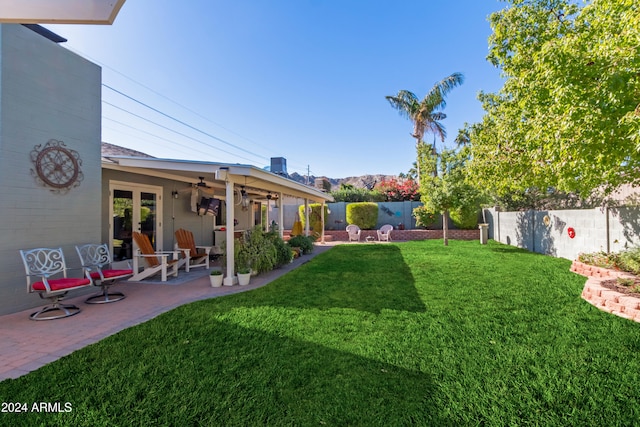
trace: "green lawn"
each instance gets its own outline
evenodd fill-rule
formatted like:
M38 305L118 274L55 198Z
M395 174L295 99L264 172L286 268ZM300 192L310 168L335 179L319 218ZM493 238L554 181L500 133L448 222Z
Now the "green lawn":
M579 297L586 279L569 272L570 262L527 252L492 242L484 247L474 242L453 241L445 248L441 240L381 245L345 245L334 248L267 286L258 290L186 305L74 353L24 377L0 382L0 396L3 402L71 402L72 412L57 414L0 414L0 425L150 426L155 425L235 425L348 426L453 425L628 426L640 423L640 325L597 310Z

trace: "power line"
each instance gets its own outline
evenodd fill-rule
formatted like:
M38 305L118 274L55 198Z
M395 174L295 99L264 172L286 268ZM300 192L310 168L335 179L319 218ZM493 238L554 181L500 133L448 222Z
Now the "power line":
M222 125L159 92L104 63L66 44L66 48L75 52L106 68L156 95L213 124L266 151L273 153L273 150ZM252 152L192 126L172 116L150 106L108 85L103 83L103 86L129 99L179 123L205 135L258 158L266 160L271 160L266 157ZM295 164L288 166L294 166L294 171L301 172L305 167ZM197 141L211 147L232 155L237 155L212 146L201 141ZM237 156L250 161L247 157ZM272 156L276 156L276 154L271 154Z
M79 50L66 45L66 48L100 65L101 67L106 68L158 96L211 123L230 133L231 133L248 142L249 142L258 147L269 152L273 153L273 151L267 147L220 124L192 109L172 99L165 95L142 83L125 74Z
M261 156L259 156L247 150L218 137L193 126L177 118L163 112L147 104L112 87L102 82L102 86L103 86L117 93L122 96L135 102L159 114L200 133L206 136L216 140L232 147L243 152L268 160L268 158Z
M102 118L132 129L137 132L143 133L162 140L169 142L169 143L195 151L207 156L209 156L212 154L206 152L169 139L135 127L125 123L116 120L103 115ZM104 126L104 127L126 135L140 139L140 136L130 134L118 129L112 127ZM153 143L154 142L147 139L144 139L145 141Z
M125 112L169 131L197 142L201 144L205 145L210 148L216 149L225 153L242 158L250 162L254 161L247 158L231 152L222 149L211 145L205 142L192 137L183 133L177 131L153 121L130 111L109 102L102 99L102 102L117 109Z

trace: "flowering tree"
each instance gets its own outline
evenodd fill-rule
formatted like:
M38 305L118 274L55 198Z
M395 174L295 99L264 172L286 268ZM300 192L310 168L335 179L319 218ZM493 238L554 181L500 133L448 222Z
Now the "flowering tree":
M380 181L374 188L374 190L384 195L387 201L419 201L420 197L418 184L413 179L407 179L399 180L395 178L391 178L393 179Z

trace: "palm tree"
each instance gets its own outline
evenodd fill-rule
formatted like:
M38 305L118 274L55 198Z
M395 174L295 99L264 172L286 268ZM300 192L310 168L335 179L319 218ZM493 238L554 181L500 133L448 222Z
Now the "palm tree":
M428 132L433 133L434 139L433 154L436 154L435 138L439 137L443 143L447 135L444 125L440 122L447 117L442 111L446 105L445 98L448 93L455 87L463 83L465 77L460 73L456 72L436 83L420 102L415 93L405 90L400 90L396 96L387 96L385 97L394 108L398 110L401 115L406 117L412 121L414 125L414 130L411 136L416 139L416 148L419 161L420 153L420 147L423 142L424 133ZM417 170L418 183L420 181L420 166L418 161Z
M454 140L458 147L466 147L470 145L471 141L471 125L465 122L462 128L458 130L458 134Z

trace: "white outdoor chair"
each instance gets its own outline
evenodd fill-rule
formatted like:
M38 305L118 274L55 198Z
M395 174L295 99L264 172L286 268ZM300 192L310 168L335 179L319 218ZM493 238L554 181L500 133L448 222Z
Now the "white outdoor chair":
M358 226L354 224L351 224L346 227L346 231L348 232L349 237L349 241L359 241L360 239L361 234L361 230Z
M66 265L62 248L38 248L29 250L20 250L20 252L25 269L27 281L27 288L29 293L38 292L41 298L50 300L51 304L30 315L30 320L50 320L72 316L82 311L77 306L70 304L64 304L59 301L71 290L93 285L88 269L82 268L84 277L72 278L67 276L68 269Z
M76 250L80 258L83 267L88 268L95 285L101 287L102 292L88 298L85 302L91 304L99 304L115 302L124 299L125 295L121 292L109 291L109 287L119 280L126 279L133 275L133 271L131 268L125 269L116 269L110 268L113 261L108 248L107 244L87 244L80 246L76 246Z
M390 241L391 239L391 234L390 234L393 229L393 226L388 224L384 224L377 232L378 240L381 241Z

